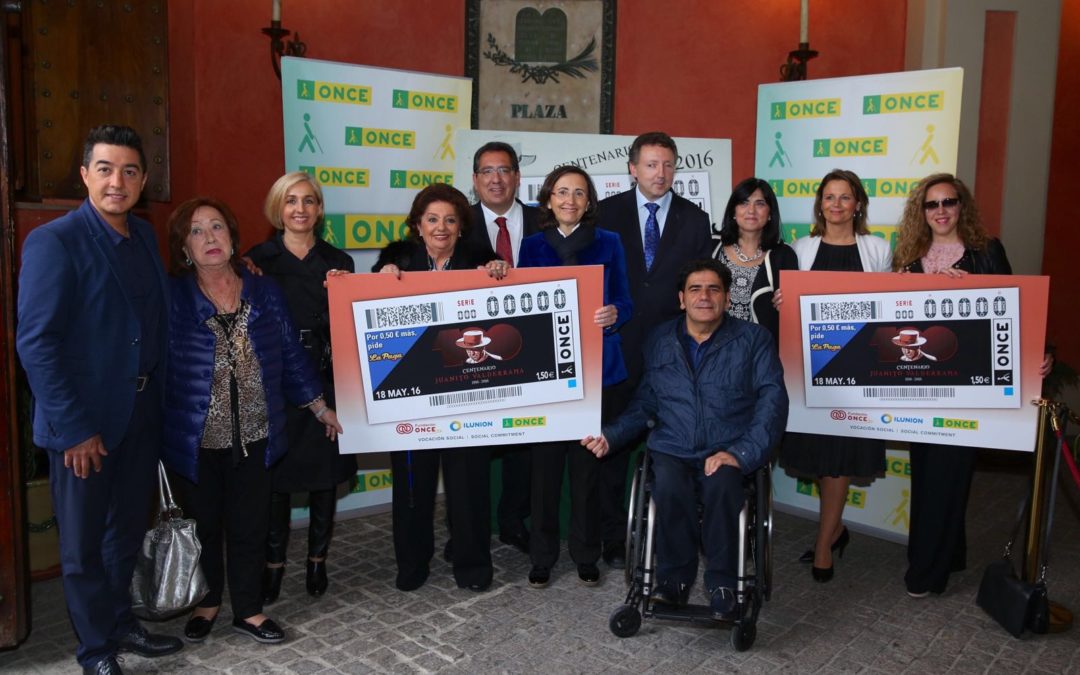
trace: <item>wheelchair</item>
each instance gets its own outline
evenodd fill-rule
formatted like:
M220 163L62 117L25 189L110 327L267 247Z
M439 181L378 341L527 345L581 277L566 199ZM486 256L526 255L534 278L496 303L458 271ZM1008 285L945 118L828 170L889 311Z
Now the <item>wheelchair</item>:
M609 617L609 627L613 634L624 639L638 633L643 618L690 622L731 629L730 643L736 651L746 651L752 646L756 637L756 622L763 603L770 599L772 567L771 554L772 520L771 467L769 462L743 480L744 504L739 516L739 557L736 596L738 612L735 620L714 619L709 606L689 604L679 607L654 603L651 596L656 580L655 576L654 525L656 518L655 505L651 496L651 469L648 447L638 457L632 482L627 524L625 578L628 590L624 603L615 609Z

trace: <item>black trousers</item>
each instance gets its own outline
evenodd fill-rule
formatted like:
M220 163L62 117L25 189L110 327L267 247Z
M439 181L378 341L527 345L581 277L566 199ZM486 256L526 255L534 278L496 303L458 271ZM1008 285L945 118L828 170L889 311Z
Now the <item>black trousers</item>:
M65 468L63 451L48 450L51 494L57 520L63 585L69 616L78 640L76 658L84 668L116 653L118 640L135 629L136 620L131 611L130 584L138 551L149 522L151 494L156 490L156 472L161 436L160 384L151 379L148 387L136 395L132 417L123 440L103 457L101 472L91 471L86 479L76 477L72 469Z
M621 552L625 549L625 535L627 523L626 496L628 481L629 460L632 452L641 439L633 439L627 446L612 449L600 462L598 482L601 537L604 547ZM628 380L621 383L604 388L602 407L602 419L605 424L614 419L624 410L632 399L637 384Z
M221 604L226 578L229 586L232 611L236 618L246 619L262 612L263 606L261 587L262 572L265 565L271 491L270 473L265 464L266 439L247 445L248 455L234 467L232 450L200 449L198 467L198 483L193 483L172 473L172 483L175 493L179 489L184 514L196 520L198 537L202 547L200 563L210 590L199 607L215 607Z
M532 451L532 527L530 537L530 558L533 566L551 568L556 564L560 550L560 508L564 467L568 470L571 502L568 546L571 559L578 564L595 563L601 555L599 498L598 483L600 463L595 456L575 441L534 444Z
M736 467L724 466L710 476L705 476L703 460L684 459L657 452L650 452L653 474L652 496L656 506L657 580L689 585L696 581L699 553L703 549L706 561L704 579L707 592L719 587L734 587L738 577L738 518L744 502L743 476ZM703 506L699 526L699 501Z
M308 540L308 559L323 559L327 557L329 544L332 534L337 501L336 488L310 491L308 503L309 513ZM268 564L285 563L291 528L291 492L273 492L271 497L266 558Z
M397 568L397 587L402 590L414 590L426 581L434 551L434 506L441 463L449 519L453 524L453 573L458 587L485 586L490 584L493 574L490 550L490 449L471 447L445 450L419 450L391 453L393 536Z
M524 535L527 531L525 521L529 518L531 506L531 465L532 461L531 446L525 445L512 445L499 447L492 453L502 459L501 477L502 481L502 488L497 507L497 521L500 535Z
M944 592L950 573L966 568L966 510L977 453L974 448L918 443L910 443L911 483L909 536L907 556L909 564L905 577L906 588L913 592Z

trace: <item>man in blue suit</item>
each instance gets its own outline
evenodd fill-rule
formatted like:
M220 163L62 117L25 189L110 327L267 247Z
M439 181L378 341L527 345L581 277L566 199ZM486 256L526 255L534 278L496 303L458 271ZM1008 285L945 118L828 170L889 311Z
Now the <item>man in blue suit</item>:
M49 455L51 492L59 530L63 581L70 618L79 642L76 657L86 673L120 673L116 652L129 651L144 656L162 656L183 647L178 638L148 634L132 614L129 590L137 553L147 524L160 444L167 337L166 281L152 226L129 213L138 201L146 181L146 163L140 137L129 127L106 125L91 130L84 145L81 173L89 197L79 208L31 232L24 243L19 282L16 346L34 396L33 438Z
M680 307L671 291L676 285L681 267L690 260L709 257L712 247L710 216L695 204L672 191L678 157L675 141L667 133L655 131L639 135L629 148L628 169L636 184L629 190L600 201L599 226L618 233L625 253L627 274L634 310L633 317L619 330L629 378L604 394L605 419L613 418L623 411L631 400L644 371L644 344L651 330L665 321L680 316ZM625 495L629 455L640 439L635 438L618 448L602 462L600 474L602 517L603 559L612 568L623 568L626 524Z

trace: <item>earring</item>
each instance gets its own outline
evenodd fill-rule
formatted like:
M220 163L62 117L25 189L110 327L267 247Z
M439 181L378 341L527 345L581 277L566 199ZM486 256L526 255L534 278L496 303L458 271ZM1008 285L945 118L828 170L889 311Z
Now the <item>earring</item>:
M185 264L190 267L193 263L189 256L188 258L185 259Z

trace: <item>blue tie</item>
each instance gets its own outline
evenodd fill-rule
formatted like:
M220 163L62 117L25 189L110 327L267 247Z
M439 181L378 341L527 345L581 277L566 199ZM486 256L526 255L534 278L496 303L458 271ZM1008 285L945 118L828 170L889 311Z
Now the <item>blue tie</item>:
M653 264L657 249L660 236L658 221L656 215L660 205L654 203L646 203L645 206L649 213L645 224L644 243L644 255L646 271L650 271Z

